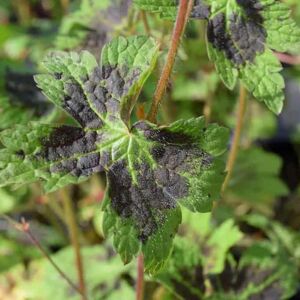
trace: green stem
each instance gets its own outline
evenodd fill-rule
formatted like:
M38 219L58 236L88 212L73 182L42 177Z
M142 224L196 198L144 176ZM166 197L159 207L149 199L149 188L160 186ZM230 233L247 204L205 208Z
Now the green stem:
M242 84L240 84L239 99L239 105L237 119L237 123L235 129L234 136L227 163L227 174L222 187L222 193L224 193L227 187L232 175L238 152L241 136L242 129L243 125L245 112L246 108L246 104L247 92L245 88Z
M188 17L192 8L193 0L181 0L179 7L176 21L173 32L171 44L168 53L166 62L162 71L161 76L158 82L156 90L154 94L152 105L149 113L147 119L151 122L156 122L156 117L158 110L159 105L163 97L167 87L171 73L173 69L178 50L181 38L185 29L188 19Z
M84 279L84 271L81 252L80 245L78 237L78 228L76 222L76 218L72 201L69 196L66 190L62 189L60 193L64 208L70 236L71 240L74 250L76 258L76 264L78 276L79 286L80 292L81 290L82 300L87 300L85 280Z
M145 12L146 11L141 11L140 14L141 19L143 23L145 31L148 36L151 36L151 31L148 21L147 16Z
M143 254L141 254L138 256L137 267L137 275L136 292L136 300L143 300L144 298L144 259Z

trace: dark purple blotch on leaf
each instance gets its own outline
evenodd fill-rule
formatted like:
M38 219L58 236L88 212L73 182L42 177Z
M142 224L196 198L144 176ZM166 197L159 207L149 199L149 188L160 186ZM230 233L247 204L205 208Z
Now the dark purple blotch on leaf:
M245 64L247 62L253 62L255 59L257 54L264 52L267 33L264 27L264 21L261 13L263 6L256 0L240 0L236 2L241 8L243 12L242 14L232 13L227 21L225 14L221 12L209 20L207 34L208 40L214 48L224 52L227 58L231 60L234 64L239 65ZM229 22L229 28L227 28L227 22Z
M196 166L192 164L195 159L201 157L205 167L211 164L211 157L199 149L193 146L193 140L188 136L184 134L170 131L166 128L158 129L153 129L149 123L141 121L134 125L134 129L141 131L149 142L157 142L157 145L152 148L151 155L158 165L152 168L147 162L135 163L134 168L136 176L136 182L134 182L132 176L129 172L126 160L119 161L113 164L108 173L109 195L112 201L112 207L118 215L124 218L132 218L138 231L138 238L145 243L151 235L155 233L163 224L165 220L165 211L176 208L179 200L189 195L189 183L187 178L181 175L184 173L191 173Z
M85 132L83 129L76 127L63 125L54 129L51 133L49 137L42 140L42 149L36 156L45 160L51 162L50 173L60 173L71 174L78 177L83 176L88 176L94 173L104 171L103 162L98 151L97 150L96 143L101 141L101 136L95 131L89 131Z

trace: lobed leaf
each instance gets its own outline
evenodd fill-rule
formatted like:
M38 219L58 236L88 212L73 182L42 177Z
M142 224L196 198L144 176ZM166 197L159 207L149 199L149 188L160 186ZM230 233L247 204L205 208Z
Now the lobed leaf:
M290 11L287 5L277 0L234 0L230 1L224 0L196 0L190 18L208 20L207 33L207 49L209 57L215 64L216 69L226 86L230 89L234 88L239 78L252 95L258 100L264 102L271 111L277 114L282 110L284 98L284 81L280 74L281 64L270 50L285 52L297 52L300 48L300 29L290 16ZM150 0L135 0L136 5L145 10L158 13L163 17L174 19L177 13L178 1Z
M206 127L203 117L174 123L168 126L161 127L146 121L140 121L129 127L128 122L131 111L140 90L153 68L158 54L158 45L148 37L116 38L103 49L101 68L89 52L74 53L55 52L46 57L43 64L49 73L35 76L39 86L54 103L65 110L78 122L80 126L56 126L33 123L26 126L17 126L1 133L0 138L5 148L0 151L0 186L11 184L17 185L41 180L48 192L70 183L77 183L98 172L105 172L107 176L107 198L104 204L103 228L105 233L114 235L114 245L126 264L141 251L144 253L146 270L152 274L164 266L172 248L172 242L181 221L181 204L194 211L206 212L211 210L213 200L218 198L224 176L225 165L221 156L227 149L228 130L213 124Z
M127 152L122 159L113 162L107 174L108 184L108 197L111 201L105 202L104 231L106 235L114 233L114 246L123 253L121 255L126 263L141 249L145 256L145 267L148 272L154 273L162 267L170 254L173 239L181 220L180 204L194 211L206 212L211 210L213 200L218 198L222 182L224 178L224 161L218 158L226 149L226 142L228 138L228 131L215 125L210 125L206 130L203 117L184 121L179 121L167 127L158 127L153 124L143 121L134 124L131 130L132 135L128 143Z
M44 65L46 69L50 74L37 75L35 78L38 85L49 98L54 103L67 111L82 127L96 130L101 128L105 124L113 127L110 123L121 115L127 121L129 115L135 100L134 96L137 94L152 70L155 64L158 53L158 46L153 39L141 36L126 38L121 37L117 38L103 48L101 68L99 67L95 58L89 52L84 51L79 54L74 52L68 53L60 51L51 53L44 61Z

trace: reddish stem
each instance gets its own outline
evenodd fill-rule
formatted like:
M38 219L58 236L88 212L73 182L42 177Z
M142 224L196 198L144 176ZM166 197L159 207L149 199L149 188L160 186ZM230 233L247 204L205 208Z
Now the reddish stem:
M228 185L232 175L234 168L237 156L240 143L242 130L246 108L247 92L245 87L240 82L239 102L237 118L237 121L234 134L232 145L229 154L227 164L227 174L222 187L222 192L224 193Z
M293 56L288 54L280 53L276 53L275 51L275 54L279 60L283 63L286 63L292 65L299 65L300 63L300 56Z
M181 0L178 11L176 22L174 27L170 49L169 49L166 62L162 71L162 73L157 85L156 91L155 91L151 108L147 118L150 122L155 122L158 109L160 103L163 97L167 87L171 73L173 69L181 38L183 34L185 27L187 23L189 14L192 7L193 0Z

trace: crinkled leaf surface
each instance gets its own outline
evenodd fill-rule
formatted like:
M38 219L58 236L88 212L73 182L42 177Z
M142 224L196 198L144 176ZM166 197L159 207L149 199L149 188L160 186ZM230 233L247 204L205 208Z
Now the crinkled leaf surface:
M155 13L159 13L162 18L174 20L177 14L179 0L133 0L133 4L134 3L140 8L147 11ZM209 14L209 10L210 8L208 3L215 0L194 0L195 3L191 13L191 17L198 18L206 18Z
M256 99L265 103L268 108L275 113L280 113L283 107L284 93L283 95L284 82L282 77L279 73L281 69L281 64L271 51L294 52L300 49L300 29L290 17L290 11L287 5L276 0L197 0L191 13L191 18L208 20L207 33L207 45L209 57L215 64L217 70L226 86L231 89L235 87L237 79L241 79L243 83ZM158 12L162 17L174 19L177 11L178 1L174 0L135 0L134 2L141 8L153 12Z
M148 272L155 272L163 266L170 253L173 239L181 220L180 204L194 211L206 212L211 210L213 200L218 198L224 175L224 160L218 157L225 152L228 138L228 130L213 124L206 127L202 117L184 121L180 120L168 126L162 127L142 120L129 127L129 118L137 95L153 68L158 54L158 46L152 39L140 36L126 39L120 37L105 46L102 53L101 67L89 52L75 53L55 52L46 57L44 64L48 73L36 76L38 85L52 102L65 110L77 121L79 126L58 126L33 123L27 126L17 126L1 133L1 140L5 147L0 153L0 186L11 184L21 184L41 180L48 192L72 183L80 182L96 172L106 172L108 185L106 200L104 204L104 220L103 227L105 234L114 234L114 245L126 264L142 250L145 257L145 266Z
M193 120L176 122L167 127L159 127L143 121L137 123L132 127L132 132L135 136L130 145L131 149L126 160L121 160L113 164L108 173L108 197L112 201L106 201L105 208L106 213L104 219L104 231L108 233L114 232L114 244L121 254L125 262L130 261L138 253L141 248L145 256L145 264L148 271L153 273L160 269L169 255L173 238L181 221L180 204L194 211L206 212L211 210L212 200L217 199L223 179L224 161L217 157L224 152L228 133L226 129L211 125L205 128L204 118L193 119Z

